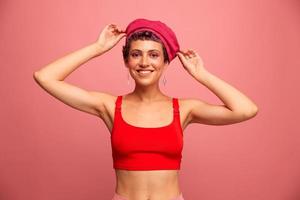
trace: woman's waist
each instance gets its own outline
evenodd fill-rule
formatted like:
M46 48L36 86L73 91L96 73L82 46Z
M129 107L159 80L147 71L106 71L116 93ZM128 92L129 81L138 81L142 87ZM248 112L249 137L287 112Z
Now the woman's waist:
M178 194L180 193L179 182L179 175L178 170L145 170L141 171L131 170L115 170L116 174L117 183L116 192L120 194L139 193L146 195L150 195L156 193L162 192L165 193Z

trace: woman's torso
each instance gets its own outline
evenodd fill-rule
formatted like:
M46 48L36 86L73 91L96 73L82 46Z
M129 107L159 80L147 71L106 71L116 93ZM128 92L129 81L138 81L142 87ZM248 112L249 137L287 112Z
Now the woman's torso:
M172 199L179 196L181 192L179 181L179 170L162 170L140 171L115 170L116 178L116 185L115 192L120 195L129 199L146 200L150 199L151 200L163 200L163 199L167 200Z
M122 196L135 199L170 199L178 196L181 192L179 185L179 170L157 170L145 171L127 170L115 169L116 181L117 182L115 192ZM122 114L123 120L129 124L138 127L162 127L171 123L173 119L173 115L172 98L167 97L161 101L149 104L150 103L144 105L135 103L126 99L126 95L124 94L122 104ZM115 111L115 103L117 99L117 95L113 97L106 106L106 112L103 120L110 132L112 133ZM186 128L188 112L187 108L184 104L183 100L178 99L180 114L180 123L183 131ZM135 113L143 113L142 117Z

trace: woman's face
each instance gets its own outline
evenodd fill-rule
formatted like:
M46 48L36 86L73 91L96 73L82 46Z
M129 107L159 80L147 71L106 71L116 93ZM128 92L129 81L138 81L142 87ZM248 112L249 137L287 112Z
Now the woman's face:
M151 84L156 83L159 79L164 70L166 65L164 62L163 48L161 43L155 41L149 40L137 40L131 42L131 46L129 52L128 61L125 66L128 68L130 73L132 77L136 82L144 85L147 84Z

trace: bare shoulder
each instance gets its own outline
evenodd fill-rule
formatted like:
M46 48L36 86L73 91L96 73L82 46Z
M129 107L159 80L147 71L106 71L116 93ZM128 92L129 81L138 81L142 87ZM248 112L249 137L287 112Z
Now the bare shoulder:
M176 98L178 99L178 103L181 110L184 109L185 109L185 110L189 108L190 104L190 99L188 98Z
M180 112L182 124L183 129L184 128L189 124L192 122L191 113L192 108L195 103L195 99L189 98L178 98L178 101Z
M93 91L91 93L97 100L98 104L96 109L97 109L101 118L105 115L106 115L108 111L114 104L117 98L117 96L109 92L105 92Z
M203 100L195 98L181 98L177 100L179 100L179 104L183 113L186 113L186 124L198 123L202 123L206 124L209 122L204 122L205 115L206 115L204 111L208 109L209 109L210 104L212 107L212 105ZM201 112L201 114L202 120L198 119L201 118L194 113Z
M190 112L194 109L192 108L198 107L196 106L200 106L203 105L201 106L209 105L209 103L201 99L195 98L180 98L179 101L180 105L181 105Z
M206 103L208 103L203 100L195 98L178 98L178 100L179 104L188 109L190 109L194 106L200 103L201 104Z

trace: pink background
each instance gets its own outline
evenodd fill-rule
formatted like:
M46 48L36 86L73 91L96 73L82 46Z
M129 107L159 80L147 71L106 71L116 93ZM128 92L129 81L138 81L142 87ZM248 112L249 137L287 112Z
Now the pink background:
M0 50L1 66L0 81L1 97L0 179L0 200L111 200L115 187L115 176L113 172L109 131L100 119L67 106L44 91L34 82L33 72L65 54L94 42L106 24L115 23L124 28L133 19L142 17L165 22L175 31L182 49L192 48L196 50L204 60L205 66L209 71L232 85L250 97L259 107L259 114L251 120L227 126L212 126L197 124L190 125L185 131L182 167L180 173L181 189L186 200L300 200L300 177L299 94L300 84L295 82L299 75L300 29L300 2L295 0L255 0L241 1L237 0L175 1L104 1L95 0L85 1L68 1L9 0L0 2ZM86 89L111 92L116 95L130 92L133 88L133 79L127 87L127 72L122 60L121 48L124 43L124 37L117 46L105 54L90 61L74 72L65 81ZM171 63L166 75L167 83L165 87L161 84L162 91L171 96L200 98L212 103L222 103L217 97L186 73L177 58Z

